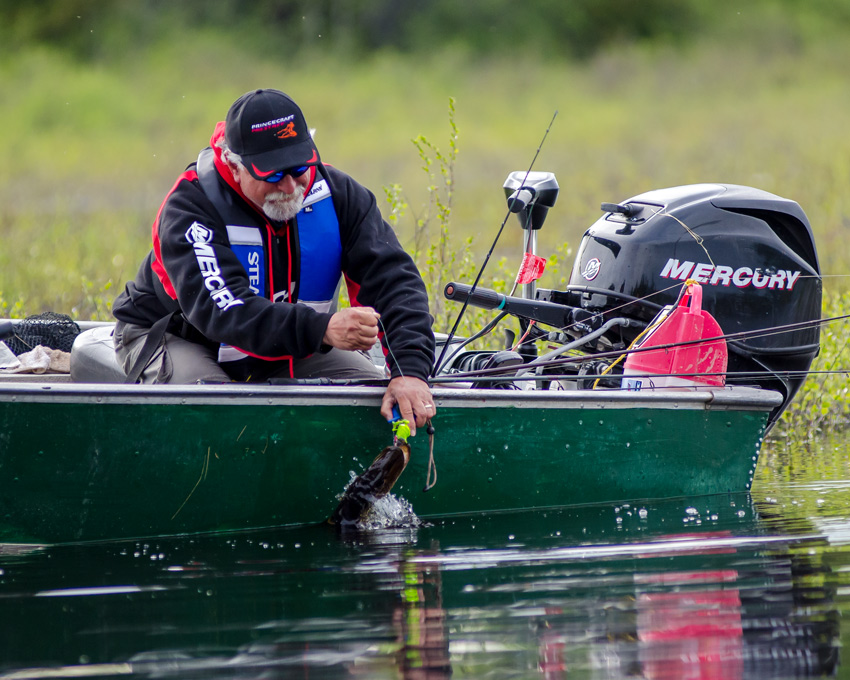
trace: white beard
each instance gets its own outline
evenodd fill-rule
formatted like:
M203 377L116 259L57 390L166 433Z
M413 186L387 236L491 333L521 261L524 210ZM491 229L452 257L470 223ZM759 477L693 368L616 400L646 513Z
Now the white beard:
M302 207L305 193L304 186L297 186L295 192L291 194L287 194L282 192L277 192L266 195L264 200L263 211L270 219L277 221L287 221L295 217Z

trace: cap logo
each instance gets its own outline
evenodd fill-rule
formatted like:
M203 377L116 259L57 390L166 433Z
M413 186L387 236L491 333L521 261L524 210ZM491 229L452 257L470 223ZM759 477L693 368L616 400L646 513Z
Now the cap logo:
M286 124L294 126L294 114L287 115L288 116L261 123L254 124L250 127L252 132L260 132L279 127Z
M274 136L280 139L285 139L292 138L297 136L297 132L294 128L294 122L289 122L284 128L276 132Z

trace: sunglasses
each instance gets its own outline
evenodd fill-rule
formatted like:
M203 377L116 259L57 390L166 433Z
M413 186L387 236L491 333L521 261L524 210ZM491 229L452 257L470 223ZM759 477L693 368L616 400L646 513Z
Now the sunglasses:
M299 167L284 169L277 172L264 178L263 181L270 183L277 183L283 180L284 177L288 175L294 178L300 177L302 175L309 169L309 166L301 166Z

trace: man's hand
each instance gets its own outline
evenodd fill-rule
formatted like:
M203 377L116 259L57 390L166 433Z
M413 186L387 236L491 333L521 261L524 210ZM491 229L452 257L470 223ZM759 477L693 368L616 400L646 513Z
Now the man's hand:
M381 413L388 421L392 419L392 407L397 404L402 418L410 422L411 436L416 434L416 426L424 426L427 420L435 416L436 408L428 384L419 378L407 377L397 377L390 380L382 402Z
M323 339L324 343L343 350L369 350L378 340L378 321L380 316L372 307L348 307L340 310L333 314L325 332Z

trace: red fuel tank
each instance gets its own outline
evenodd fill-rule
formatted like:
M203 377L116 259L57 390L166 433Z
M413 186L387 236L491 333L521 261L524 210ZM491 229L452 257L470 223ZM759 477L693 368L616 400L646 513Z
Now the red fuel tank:
M650 325L651 331L632 348L645 350L629 354L624 365L623 388L633 391L664 387L724 386L728 354L725 338L702 343L680 344L722 336L723 332L716 320L707 312L702 309L702 288L699 283L688 282L686 291L677 305L665 307ZM659 350L647 350L657 345Z

